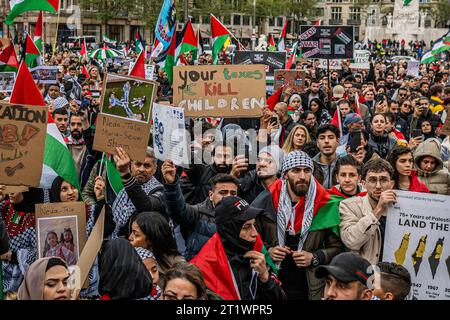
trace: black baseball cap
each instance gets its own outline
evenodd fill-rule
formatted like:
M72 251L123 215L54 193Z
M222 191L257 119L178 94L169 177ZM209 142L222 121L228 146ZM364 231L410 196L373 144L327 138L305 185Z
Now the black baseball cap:
M331 275L339 281L343 283L348 283L358 281L367 286L367 282L372 274L373 274L373 270L369 269L371 263L359 255L355 253L349 252L338 254L338 255L334 257L329 265L319 266L315 271L315 276L320 279L325 277L329 274Z
M244 222L253 219L263 212L263 210L252 207L242 198L233 196L229 196L222 199L217 205L215 209L215 220L216 224L220 224L225 223L231 220L244 221Z

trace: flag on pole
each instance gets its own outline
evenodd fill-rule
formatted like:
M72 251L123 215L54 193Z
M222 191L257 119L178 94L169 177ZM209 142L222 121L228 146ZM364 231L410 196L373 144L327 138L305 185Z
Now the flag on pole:
M218 56L222 49L226 49L228 43L228 46L231 42L230 38L231 32L211 13L211 30L212 46L212 50L213 64L217 64L219 58Z
M157 39L155 39L155 42L153 46L151 54L151 58L157 58L161 53L164 49L164 47L162 43Z
M174 0L165 0L161 8L156 25L155 30L155 37L162 45L165 51L170 45L173 36L176 29L176 18L175 5Z
M115 47L117 45L117 41L112 39L111 39L104 34L103 37L103 42L110 47Z
M13 43L11 42L4 50L0 52L0 72L17 72L19 68L19 64Z
M36 10L45 11L53 13L59 13L59 6L60 0L10 0L9 2L10 4L11 10L6 18L5 23L9 25L13 24L15 18L25 12L30 11Z
M139 31L136 31L135 48L136 52L139 54L143 51L145 50L144 47L142 39L140 35Z
M274 51L276 50L276 46L275 41L273 35L274 34L269 34L269 42L268 51Z
M286 21L279 39L278 40L278 51L285 52L286 50L286 43L285 43L287 31L288 21L287 19Z
M130 73L131 76L133 76L145 79L145 51L142 50L137 59L135 64L134 64L133 68Z
M277 91L273 93L270 97L266 99L266 104L269 108L272 112L273 111L275 106L280 100L281 95L283 91L283 87L280 87Z
M203 40L202 36L201 35L201 31L199 26L197 33L197 56L198 56L202 55L204 51Z
M445 36L444 34L443 40L444 44L450 46L450 30Z
M177 54L177 63L180 64L188 64L183 61L184 59L184 54L187 53L191 52L193 57L193 61L197 60L197 56L198 46L197 40L191 21L188 21L187 25L186 25L184 34L180 49L178 53Z
M167 53L165 60L165 64L163 68L163 69L167 76L170 83L172 84L173 82L173 68L175 65L175 58L176 44L177 40L176 37L176 33L174 33L169 47Z
M25 48L25 62L30 69L35 67L39 65L40 53L40 52L29 35L27 33L26 37Z
M83 40L80 53L81 58L86 58L88 54L87 49L85 38L83 38Z
M431 51L433 55L438 55L443 52L450 50L450 45L446 45L443 38L442 38L437 41L436 42L433 46Z
M83 76L84 74L87 80L89 77L90 77L85 65L83 65L82 67L82 71L81 69Z
M432 53L431 51L427 51L423 56L421 60L421 64L427 64L436 61L437 59Z
M43 13L44 12L40 11L38 17L36 25L36 27L33 40L35 45L42 55L44 53L43 50L42 38L43 24Z
M47 106L43 98L41 93L37 87L27 66L23 61L20 65L19 69L13 89L11 94L10 103L23 104L39 106Z

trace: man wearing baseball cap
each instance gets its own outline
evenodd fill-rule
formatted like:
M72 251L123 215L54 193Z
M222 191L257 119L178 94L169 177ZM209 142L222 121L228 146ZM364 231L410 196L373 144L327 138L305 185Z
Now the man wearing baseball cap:
M373 300L373 289L372 291L374 277L373 276L373 270L369 261L368 261L356 253L346 252L334 257L329 265L319 266L315 271L315 276L320 279L326 279L326 283L324 293L324 300Z
M276 181L256 198L252 206L263 209L276 220L276 238L278 242L276 246L272 246L269 250L272 260L280 265L279 276L288 299L303 300L320 300L323 295L324 281L314 276L314 268L320 265L329 263L334 256L343 250L343 245L335 231L340 220L338 212L338 204L332 202L327 190L319 183L313 175L314 166L312 160L304 151L292 151L283 159L281 179Z
M207 287L223 298L229 300L278 300L286 298L274 274L270 272L269 264L276 271L276 267L270 258L266 259L264 246L256 228L256 219L264 210L252 207L243 199L233 196L222 198L215 209L215 219L217 226L217 232L204 246L200 251L190 262L197 265L203 273Z

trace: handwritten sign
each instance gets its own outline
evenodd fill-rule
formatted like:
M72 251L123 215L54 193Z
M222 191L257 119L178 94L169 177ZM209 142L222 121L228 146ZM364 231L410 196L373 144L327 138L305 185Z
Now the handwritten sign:
M186 66L174 68L174 105L185 109L185 116L196 117L259 117L262 113L262 109L265 105L266 96L265 83L265 65L228 65L218 66Z
M156 95L157 83L139 78L107 74L104 85L101 106L101 111L98 116L93 148L98 151L116 154L116 147L123 147L132 159L144 162L150 131L151 106Z
M341 60L336 59L333 59L329 60L329 69L332 70L340 70L342 69ZM323 69L327 69L328 67L328 63L326 59L319 59L319 63L318 68Z
M189 162L188 153L188 144L186 135L185 124L184 109L155 103L153 106L152 117L154 124L153 142L156 158L163 161L169 159L173 161L175 165L186 167L188 167Z
M350 65L351 70L352 69L370 69L370 64L369 62L371 53L367 50L355 50L354 52L354 56L353 61Z
M283 92L289 88L293 88L295 92L299 93L304 91L305 83L305 71L289 70L275 70L274 90L277 91L280 87L284 86Z
M38 258L56 255L60 256L70 265L75 265L86 242L86 208L84 202L64 202L60 203L35 204L36 224L36 230L38 253Z
M420 62L418 61L408 61L407 64L407 76L419 77L419 72Z
M4 103L0 103L0 184L15 186L19 185L37 187L40 181L42 169L42 165L45 146L47 118L48 116L46 107L36 106L16 105Z
M116 147L122 147L129 155L131 159L143 162L145 161L146 150L148 143L150 129L148 124L117 118L102 114L99 114L97 118L97 124L93 148L96 150L112 154L116 154Z
M390 206L387 215L383 254L383 261L396 263L404 266L410 272L412 284L409 298L420 300L450 300L450 221L448 210L450 203L450 197L441 195L402 191L396 190L397 196L397 203Z

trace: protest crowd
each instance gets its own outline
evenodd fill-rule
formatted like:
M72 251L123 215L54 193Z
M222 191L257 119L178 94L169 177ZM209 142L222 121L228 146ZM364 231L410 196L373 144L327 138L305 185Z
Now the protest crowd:
M189 41L192 25L188 23L178 40L169 41L169 46L158 51L157 44L146 46L137 34L135 43L115 50L111 38L91 49L82 41L70 47L59 44L53 53L50 46L37 56L30 53L31 37L27 35L23 45L14 47L13 39L0 50L0 69L16 73L14 89L0 92L0 118L12 117L6 113L6 105L36 105L48 111L48 121L41 184L18 190L1 180L0 191L0 294L3 300L105 300L128 299L157 300L405 300L411 292L411 271L398 263L382 260L389 208L396 204L398 190L450 196L450 145L447 116L450 105L450 42L429 61L418 64L415 76L410 74L407 60L392 61L382 47L391 46L403 54L417 56L426 43L369 43L368 69L352 69L350 59L343 59L338 70L319 69L319 59L303 57L299 46L269 43L266 52L286 52L282 69L302 72L302 86L265 87L263 104L257 114L250 117L214 114L183 117L187 140L187 164L170 154L161 159L157 140L159 125L149 112L149 135L144 135L145 148L136 151L119 144L113 145L110 152L99 151L97 140L106 107L115 112L120 108L129 121L144 120L147 103L161 109L179 106L180 77L177 73L180 65L192 72L214 66L244 68L225 47L237 40L229 33L219 48L206 53L196 41ZM80 287L73 289L71 266L76 265L81 253L79 230L38 228L38 211L36 205L83 202L85 216L84 233L88 243L100 221L103 229L102 239ZM30 69L41 66L52 67L56 74L54 82L30 77ZM145 82L154 83L153 101L133 95ZM107 75L122 76L129 81L107 92ZM154 66L152 78L145 80L144 64ZM252 51L236 42L236 51ZM232 87L223 86L213 90L232 92ZM177 41L181 50L177 58L174 51ZM4 131L0 148L8 138ZM231 85L242 80L230 79ZM135 83L141 77L143 84Z

